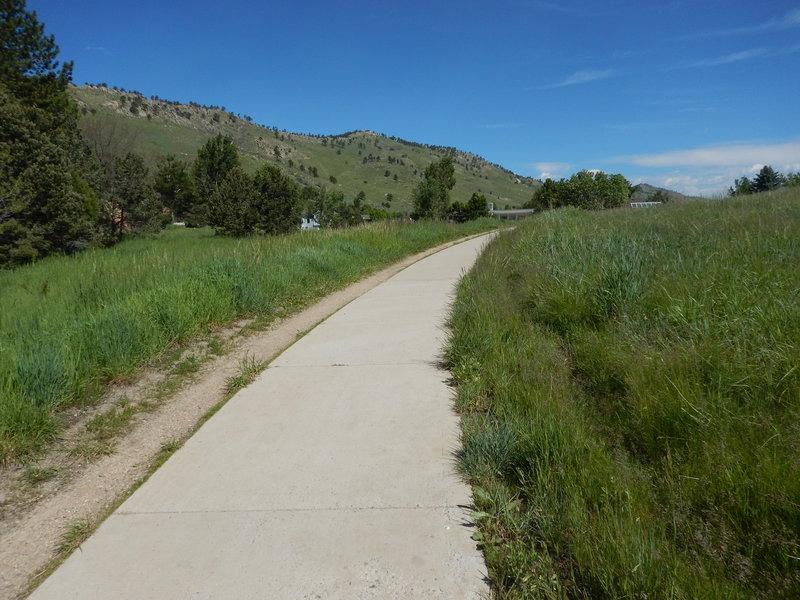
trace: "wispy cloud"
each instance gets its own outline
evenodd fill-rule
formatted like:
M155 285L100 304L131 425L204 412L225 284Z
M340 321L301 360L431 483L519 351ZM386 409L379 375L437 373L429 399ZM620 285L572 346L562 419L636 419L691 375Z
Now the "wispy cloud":
M705 59L687 63L683 66L690 67L707 67L716 66L752 59L766 54L766 48L756 48L733 53L723 56Z
M117 56L105 48L101 47L88 46L84 48L86 51L95 52L99 52L106 55L112 57Z
M723 56L715 57L688 62L678 65L676 68L712 67L758 58L770 58L800 52L800 45L795 45L783 48L755 48L741 51L729 54Z
M757 143L722 145L692 149L673 151L655 154L632 155L617 157L611 161L647 167L677 167L740 166L758 164L789 164L800 162L800 140L782 143L762 144Z
M600 16L601 13L594 10L589 10L582 7L568 6L562 3L550 2L538 0L535 0L524 4L541 10L583 17L593 17Z
M556 179L564 176L567 171L573 166L569 163L557 162L539 162L526 165L526 166L533 169L538 172L537 178L542 179L548 179L546 178Z
M609 69L605 70L581 70L574 73L557 83L544 86L542 89L551 89L581 84L604 79L611 77L614 73L614 69Z
M679 39L692 39L730 35L749 34L754 34L766 32L778 31L800 26L800 9L794 9L783 15L758 24L733 28L717 30L713 30L685 36Z

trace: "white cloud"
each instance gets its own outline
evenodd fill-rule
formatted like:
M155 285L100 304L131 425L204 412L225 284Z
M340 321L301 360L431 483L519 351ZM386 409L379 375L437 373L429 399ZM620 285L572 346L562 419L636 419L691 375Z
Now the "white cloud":
M624 156L606 161L653 169L653 171L638 174L633 181L637 183L642 182L675 190L688 195L711 196L725 194L736 178L744 176L751 177L767 164L783 173L800 171L800 141L775 143L737 143L651 154Z
M764 144L751 143L747 144L721 145L702 148L672 151L656 154L634 155L619 157L613 161L648 167L686 167L733 166L741 167L755 163L764 164L789 164L800 161L800 141L782 143Z
M606 70L580 70L568 76L563 80L561 82L545 86L541 89L550 89L581 84L604 79L611 77L614 73L614 69L608 69Z
M536 177L543 180L548 178L553 179L558 179L564 176L564 174L572 165L568 163L554 162L539 162L528 165L527 166L539 172L539 173Z

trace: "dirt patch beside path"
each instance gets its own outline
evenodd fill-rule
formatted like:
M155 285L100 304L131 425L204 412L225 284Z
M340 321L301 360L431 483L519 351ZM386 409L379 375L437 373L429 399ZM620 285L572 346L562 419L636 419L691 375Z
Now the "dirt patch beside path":
M18 465L0 469L2 479L0 529L0 598L8 599L24 597L32 581L51 567L59 544L67 531L78 521L98 525L150 471L165 446L186 439L208 411L225 399L227 380L238 375L243 361L249 357L259 362L271 360L305 332L353 300L420 259L469 238L463 238L419 253L331 294L298 314L274 322L265 330L241 337L230 338L236 346L230 352L207 360L185 384L150 411L137 412L127 433L114 440L113 449L91 460L79 460L62 448L54 450L39 463L48 466L42 474L55 473L53 479L34 486L27 482L38 474ZM127 402L134 406L149 397L152 382L163 379L164 374L152 369L141 373L135 382L125 386L124 393ZM86 429L86 424L102 411L98 407L75 414L73 424L64 437ZM241 322L235 332L248 323Z

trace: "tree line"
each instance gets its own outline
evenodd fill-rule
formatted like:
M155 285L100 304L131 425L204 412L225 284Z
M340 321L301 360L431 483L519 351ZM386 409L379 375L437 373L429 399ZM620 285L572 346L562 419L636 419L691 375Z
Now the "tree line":
M542 185L534 194L531 200L526 204L526 208L533 208L539 210L552 209L567 206L573 206L590 210L619 207L630 198L633 190L628 180L621 174L607 174L601 171L591 171L583 170L574 174L568 179L563 178L557 181L549 178L544 181Z
M784 175L777 171L769 165L765 165L759 171L752 180L745 176L735 179L734 185L729 188L728 192L730 196L739 196L752 194L774 190L786 186L796 186L800 185L800 172L791 173Z
M157 231L167 223L181 221L190 226L212 225L224 235L277 234L297 229L301 216L315 217L322 227L340 227L388 217L386 210L369 205L363 192L348 202L342 193L315 186L301 186L276 165L262 164L252 175L244 171L232 138L221 135L208 139L191 162L170 155L162 157L151 170L142 156L126 151L131 145L126 133L111 123L93 122L79 129L80 112L66 91L72 76L72 62L58 63L59 50L53 35L47 35L35 12L27 11L25 0L0 0L0 216L0 268L17 266L55 253L72 253L88 247L112 245L131 235ZM486 198L476 193L466 204L449 202L449 193L456 182L451 155L429 166L413 195L414 218L435 218L462 221L488 214ZM108 129L92 136L91 126Z

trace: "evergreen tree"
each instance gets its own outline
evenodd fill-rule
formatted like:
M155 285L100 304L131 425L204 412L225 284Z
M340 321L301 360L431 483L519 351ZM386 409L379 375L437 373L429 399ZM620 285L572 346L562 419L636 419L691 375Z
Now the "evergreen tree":
M301 214L300 207L300 194L297 184L277 166L272 164L264 164L256 173L253 179L256 192L254 204L255 216L255 227L268 234L278 234L292 232L299 227Z
M219 234L234 236L243 236L254 232L256 224L257 215L254 206L257 202L257 191L252 178L239 167L235 166L226 175L219 184L215 186L207 205L209 223L216 227Z
M52 35L47 36L35 13L26 11L24 0L0 0L0 267L21 264L54 252L72 252L85 247L94 240L99 208L95 191L100 181L99 169L77 130L78 111L67 95L67 85L71 76L71 64L59 65L56 59L59 50Z
M426 169L422 180L414 191L413 196L414 219L425 218L441 219L446 216L449 205L449 193L455 185L454 167L452 158L446 157L438 161L431 163Z
M119 241L125 233L134 233L142 231L154 231L160 229L162 206L148 180L148 170L142 157L133 153L128 153L125 157L115 157L110 171L107 189L105 221L107 225L107 240L113 242Z
M756 193L768 191L776 189L785 183L782 175L774 170L771 166L765 165L755 177L752 183L752 192Z
M230 137L220 134L210 139L198 150L194 166L195 185L200 205L206 204L216 188L225 177L232 169L240 164L237 149Z
M488 203L486 197L481 194L473 193L466 206L467 220L473 220L489 216Z
M181 220L190 214L196 202L193 179L189 172L189 167L187 163L178 159L173 155L167 155L160 160L154 178L154 188L159 194L163 205L170 208L174 218Z

